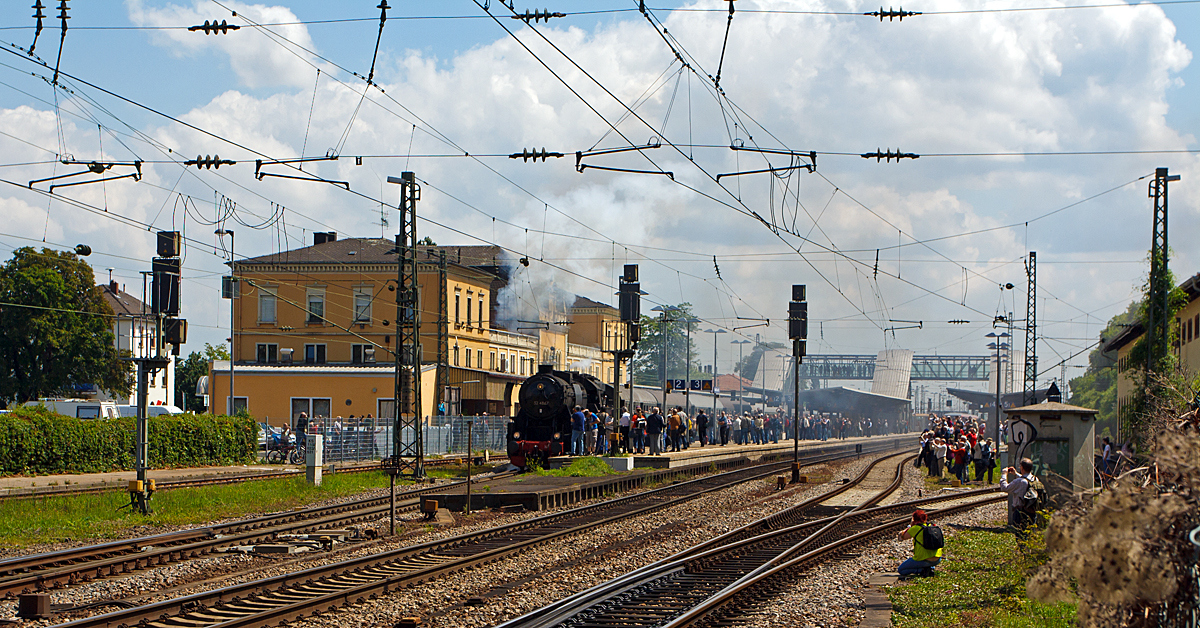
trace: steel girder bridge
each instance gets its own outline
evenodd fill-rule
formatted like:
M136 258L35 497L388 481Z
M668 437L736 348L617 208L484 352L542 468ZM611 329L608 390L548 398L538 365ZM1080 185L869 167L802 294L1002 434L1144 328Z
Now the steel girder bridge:
M915 381L986 381L990 378L990 357L984 356L917 355L913 357L911 379ZM877 357L873 355L818 355L805 356L800 367L800 378L805 379L836 380L873 380Z

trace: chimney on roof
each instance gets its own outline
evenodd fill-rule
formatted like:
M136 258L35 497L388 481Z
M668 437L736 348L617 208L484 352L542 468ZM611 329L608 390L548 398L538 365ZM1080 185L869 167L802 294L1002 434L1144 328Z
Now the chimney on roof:
M111 291L114 295L119 294L119 290L118 283L114 280L110 280L109 285L110 293Z
M330 232L314 232L314 245L320 245L329 242L333 242L337 240L337 233L332 231Z

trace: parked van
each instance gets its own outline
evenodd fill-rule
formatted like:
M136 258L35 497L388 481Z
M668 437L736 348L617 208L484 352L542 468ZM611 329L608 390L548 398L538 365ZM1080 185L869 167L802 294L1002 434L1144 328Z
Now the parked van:
M111 401L102 401L82 399L60 398L44 398L36 401L25 402L24 406L36 406L43 405L51 411L68 416L84 419L114 419L121 416L117 405Z
M170 405L147 405L147 416L152 417L169 414L182 414L184 411L176 406ZM137 407L132 405L121 405L117 407L121 417L137 417Z

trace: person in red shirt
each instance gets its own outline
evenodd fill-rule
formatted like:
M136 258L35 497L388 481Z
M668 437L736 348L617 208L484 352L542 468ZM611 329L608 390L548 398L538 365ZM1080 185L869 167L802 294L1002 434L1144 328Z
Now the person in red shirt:
M949 454L953 457L953 462L951 470L952 474L962 482L966 482L965 468L966 470L967 448L965 439L961 439L950 446Z

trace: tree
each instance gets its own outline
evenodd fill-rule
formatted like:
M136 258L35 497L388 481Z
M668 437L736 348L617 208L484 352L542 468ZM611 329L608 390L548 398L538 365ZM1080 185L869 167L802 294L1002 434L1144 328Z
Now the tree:
M1118 375L1116 365L1116 352L1105 352L1103 345L1139 320L1139 314L1143 306L1138 300L1130 303L1126 311L1114 316L1100 335L1102 339L1101 345L1089 353L1089 366L1083 375L1070 381L1070 404L1096 409L1099 413L1096 418L1097 429L1103 434L1103 430L1108 430L1110 436L1115 436L1115 425Z
M641 316L638 349L633 359L633 370L636 385L662 386L664 381L663 364L664 344L667 352L666 376L671 379L690 379L689 374L697 372L696 359L692 360L691 369L685 368L689 355L698 359L698 354L688 336L689 327L694 336L698 322L692 312L692 304L685 302L675 306L664 306L669 310L665 316L653 317L645 315Z
M113 394L128 395L132 384L127 363L122 362L115 346L111 326L115 315L95 283L92 268L73 253L44 248L39 252L29 246L14 251L13 258L0 267L0 400L6 403L33 400L45 396L69 395L78 387L91 383Z
M425 237L417 241L417 246L437 246L436 242L429 236L425 236Z
M734 369L736 373L753 384L758 373L759 363L764 353L771 351L776 351L787 347L786 343L776 342L758 342L751 350L749 355L745 355L737 364Z
M216 346L206 343L203 353L193 351L176 368L176 376L175 405L185 410L195 412L202 412L206 410L203 399L195 395L196 386L200 378L208 374L210 362L214 360L230 360L229 350L223 345Z

